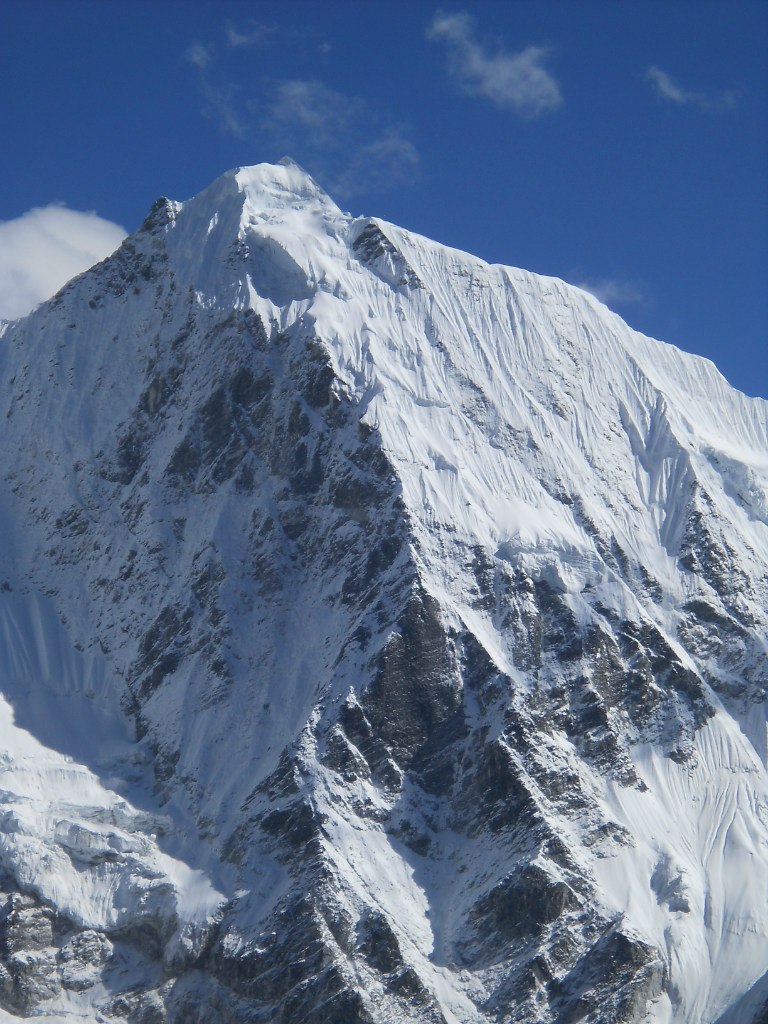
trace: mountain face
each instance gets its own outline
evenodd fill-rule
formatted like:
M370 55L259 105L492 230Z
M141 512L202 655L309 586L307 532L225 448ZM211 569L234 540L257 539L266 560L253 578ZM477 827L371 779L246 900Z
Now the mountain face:
M161 200L119 250L0 336L3 420L0 575L0 891L0 1004L6 1019L153 1024L620 1024L758 1024L768 1006L768 670L768 404L733 391L710 363L635 333L588 294L561 282L486 263L379 220L346 216L294 163L232 171L187 204Z

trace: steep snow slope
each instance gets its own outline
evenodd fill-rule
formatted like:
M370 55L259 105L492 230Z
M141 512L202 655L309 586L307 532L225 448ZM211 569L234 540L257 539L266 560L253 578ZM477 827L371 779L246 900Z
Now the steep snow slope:
M0 999L7 1012L84 1019L354 1022L641 1021L710 1024L740 1011L757 1021L768 960L768 798L765 682L768 591L768 407L733 391L710 363L638 335L589 295L561 282L487 264L378 220L347 217L294 163L232 171L185 205L161 200L121 250L1 336L5 421L1 615L7 778L0 853L9 900L0 941Z

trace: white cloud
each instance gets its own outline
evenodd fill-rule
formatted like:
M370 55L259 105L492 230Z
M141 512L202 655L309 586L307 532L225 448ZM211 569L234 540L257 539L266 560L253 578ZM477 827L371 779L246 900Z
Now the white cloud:
M647 301L647 297L643 288L635 282L613 279L597 279L577 282L576 286L591 294L600 301L612 308L630 305L644 305Z
M476 39L473 20L465 13L449 14L437 13L427 31L427 39L444 43L448 49L450 72L466 94L486 97L499 107L513 109L519 116L533 118L559 107L563 103L558 83L543 63L549 52L545 47L531 46L516 53L509 53L500 48L493 54Z
M647 69L646 77L652 84L658 96L681 106L686 105L692 105L707 111L725 110L733 107L738 99L738 93L732 90L715 93L706 93L687 90L666 72L655 65Z
M201 75L201 86L206 103L203 109L204 115L215 121L223 133L239 139L246 139L249 133L246 122L235 99L238 88L232 83L227 82L214 84L205 75Z
M270 34L276 31L275 27L262 25L250 21L247 28L240 30L230 22L226 23L225 30L227 44L233 48L247 48L264 44Z
M294 80L278 82L274 100L270 106L267 116L271 129L277 133L301 132L313 146L328 146L348 132L352 123L363 114L363 105L361 101L332 90L317 80Z
M371 189L383 190L412 184L419 167L419 152L398 126L380 117L361 98L334 91L318 80L294 79L273 83L271 97L261 104L262 115L261 130L271 139L274 146L300 160L334 196L347 199Z
M247 128L238 105L235 101L236 87L232 82L215 82L211 76L216 60L217 52L214 46L195 42L184 52L184 59L196 68L202 94L205 101L202 113L217 124L222 133L243 139L248 135Z
M374 141L361 146L351 154L349 165L336 180L334 188L339 194L349 198L362 193L368 189L385 190L412 184L418 173L420 159L418 151L412 143L393 129Z
M184 56L187 61L200 69L204 69L210 64L212 57L211 49L199 42L196 42L187 49Z
M370 189L380 190L411 185L419 166L419 154L401 126L375 110L362 98L334 90L318 79L288 78L278 79L256 76L235 78L236 62L224 59L220 45L195 43L187 49L183 57L195 70L205 103L201 112L223 132L257 146L264 160L288 154L304 165L333 196L346 199ZM246 29L227 24L224 29L227 48L255 46L276 30L250 22ZM312 45L313 51L327 55L332 49L329 43L317 44L313 34L296 27L289 35Z
M0 223L0 318L14 319L27 314L37 304L49 298L69 280L113 252L127 234L122 227L91 212L79 212L60 205L50 205L31 210L16 219Z

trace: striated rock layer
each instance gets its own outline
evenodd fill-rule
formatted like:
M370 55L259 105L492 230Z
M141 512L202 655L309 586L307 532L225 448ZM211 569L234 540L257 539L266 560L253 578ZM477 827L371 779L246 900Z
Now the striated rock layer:
M188 204L158 200L144 225L114 253L0 338L3 420L0 577L2 781L0 785L0 1006L8 1019L193 1024L577 1024L758 1024L768 991L768 799L766 712L768 597L768 406L733 391L710 363L637 334L588 294L555 280L485 263L380 221L345 215L294 163L232 171Z

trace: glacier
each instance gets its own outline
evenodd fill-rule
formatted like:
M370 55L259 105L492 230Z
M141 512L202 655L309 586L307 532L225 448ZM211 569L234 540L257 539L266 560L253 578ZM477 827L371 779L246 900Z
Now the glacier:
M299 166L288 160L228 172L190 202L157 200L143 225L112 254L23 319L0 325L3 419L0 581L0 891L0 1007L9 1020L351 1024L578 1024L759 1024L768 1010L768 672L768 403L735 392L710 362L639 334L589 294L562 281L490 264L379 219L346 215Z

